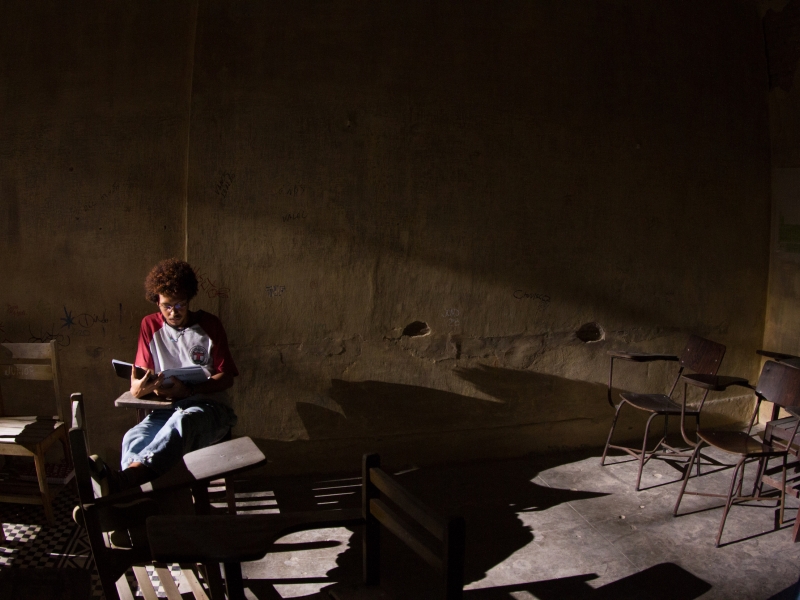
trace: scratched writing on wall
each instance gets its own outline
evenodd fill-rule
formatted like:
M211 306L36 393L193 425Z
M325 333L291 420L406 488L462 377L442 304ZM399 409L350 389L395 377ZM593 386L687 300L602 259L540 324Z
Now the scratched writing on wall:
M30 336L28 339L29 342L38 343L46 343L55 340L59 346L65 347L70 345L71 340L70 336L59 332L56 328L56 324L51 324L50 328L46 329L44 326L40 326L39 330L35 332L29 324L29 332Z
M60 318L62 323L61 328L67 328L72 335L84 337L90 335L90 331L96 324L100 324L102 335L106 334L105 325L111 321L106 315L105 309L101 315L84 312L74 316L70 310L63 306L64 316Z
M284 285L266 285L266 292L269 297L278 297L282 296L286 289Z
M521 289L514 290L513 297L518 300L537 300L548 304L551 300L550 296L545 294L527 292Z
M20 309L18 305L14 304L7 304L7 314L8 314L14 317L21 317L26 315L26 311Z
M216 194L223 200L227 197L230 188L235 178L235 173L233 172L223 171L214 189Z
M447 319L449 327L456 327L460 326L460 310L455 308L449 308L444 310L441 316Z
M292 221L300 219L304 219L308 217L305 210L301 210L293 213L288 213L282 216L282 221L285 222Z
M208 298L229 298L230 287L219 286L216 281L212 280L208 275L201 271L197 271L198 288L208 296Z
M304 185L297 183L295 184L290 184L281 186L278 190L278 195L285 195L292 196L296 197L305 194L306 189Z

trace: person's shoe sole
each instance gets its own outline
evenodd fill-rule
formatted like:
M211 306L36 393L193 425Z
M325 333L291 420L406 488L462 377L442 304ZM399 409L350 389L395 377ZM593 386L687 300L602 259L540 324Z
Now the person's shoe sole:
M91 455L88 460L89 462L89 467L93 490L96 497L102 497L110 495L110 469L98 455Z

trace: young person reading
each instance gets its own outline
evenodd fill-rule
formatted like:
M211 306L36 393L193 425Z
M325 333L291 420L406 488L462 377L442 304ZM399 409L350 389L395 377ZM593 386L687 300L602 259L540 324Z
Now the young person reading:
M137 379L135 369L131 370L131 394L138 398L151 394L173 402L172 408L155 410L125 434L122 443L121 472L110 469L97 456L93 456L93 475L100 483L103 493L115 492L143 484L164 473L188 452L208 446L222 439L237 420L224 392L232 387L238 372L230 352L225 331L218 318L204 311L190 311L189 304L198 292L198 280L190 264L177 259L168 259L156 264L145 279L145 297L158 306L158 311L142 319L135 364L147 369L145 375ZM200 384L187 384L174 377L165 380L163 370L192 366L204 366L212 375Z

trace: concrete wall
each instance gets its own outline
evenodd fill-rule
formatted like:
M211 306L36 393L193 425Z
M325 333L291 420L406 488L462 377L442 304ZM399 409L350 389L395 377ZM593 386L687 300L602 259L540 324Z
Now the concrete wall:
M184 254L201 272L202 290L195 304L221 315L242 374L234 390L240 433L259 438L272 453L303 456L305 469L350 465L368 447L417 463L603 443L611 417L604 390L609 348L679 352L691 332L728 344L723 371L755 378L764 329L770 226L770 157L766 62L760 14L753 4L727 1L654 3L578 0L570 2L201 2L180 7L143 3L63 9L57 4L4 3L0 47L0 176L7 231L1 251L16 257L0 268L3 336L12 341L59 336L65 366L65 389L87 393L95 447L113 453L130 418L109 407L124 385L110 374L109 358L132 358L138 321L149 310L140 291L145 271L160 257ZM664 388L672 370L637 366L619 371L625 389ZM739 419L749 401L723 398L714 403L721 422Z
M764 8L765 37L769 62L770 84L769 100L772 165L773 224L770 263L769 299L764 344L767 349L800 355L800 88L798 70L800 59L800 0L766 2Z

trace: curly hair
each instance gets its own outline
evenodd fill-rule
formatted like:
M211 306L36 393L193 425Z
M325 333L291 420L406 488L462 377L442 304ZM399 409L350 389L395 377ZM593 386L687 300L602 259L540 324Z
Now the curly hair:
M145 296L148 301L155 303L159 303L159 294L175 298L180 298L184 297L189 300L196 296L198 289L198 282L195 272L187 262L174 258L170 258L161 261L151 269L145 280Z

